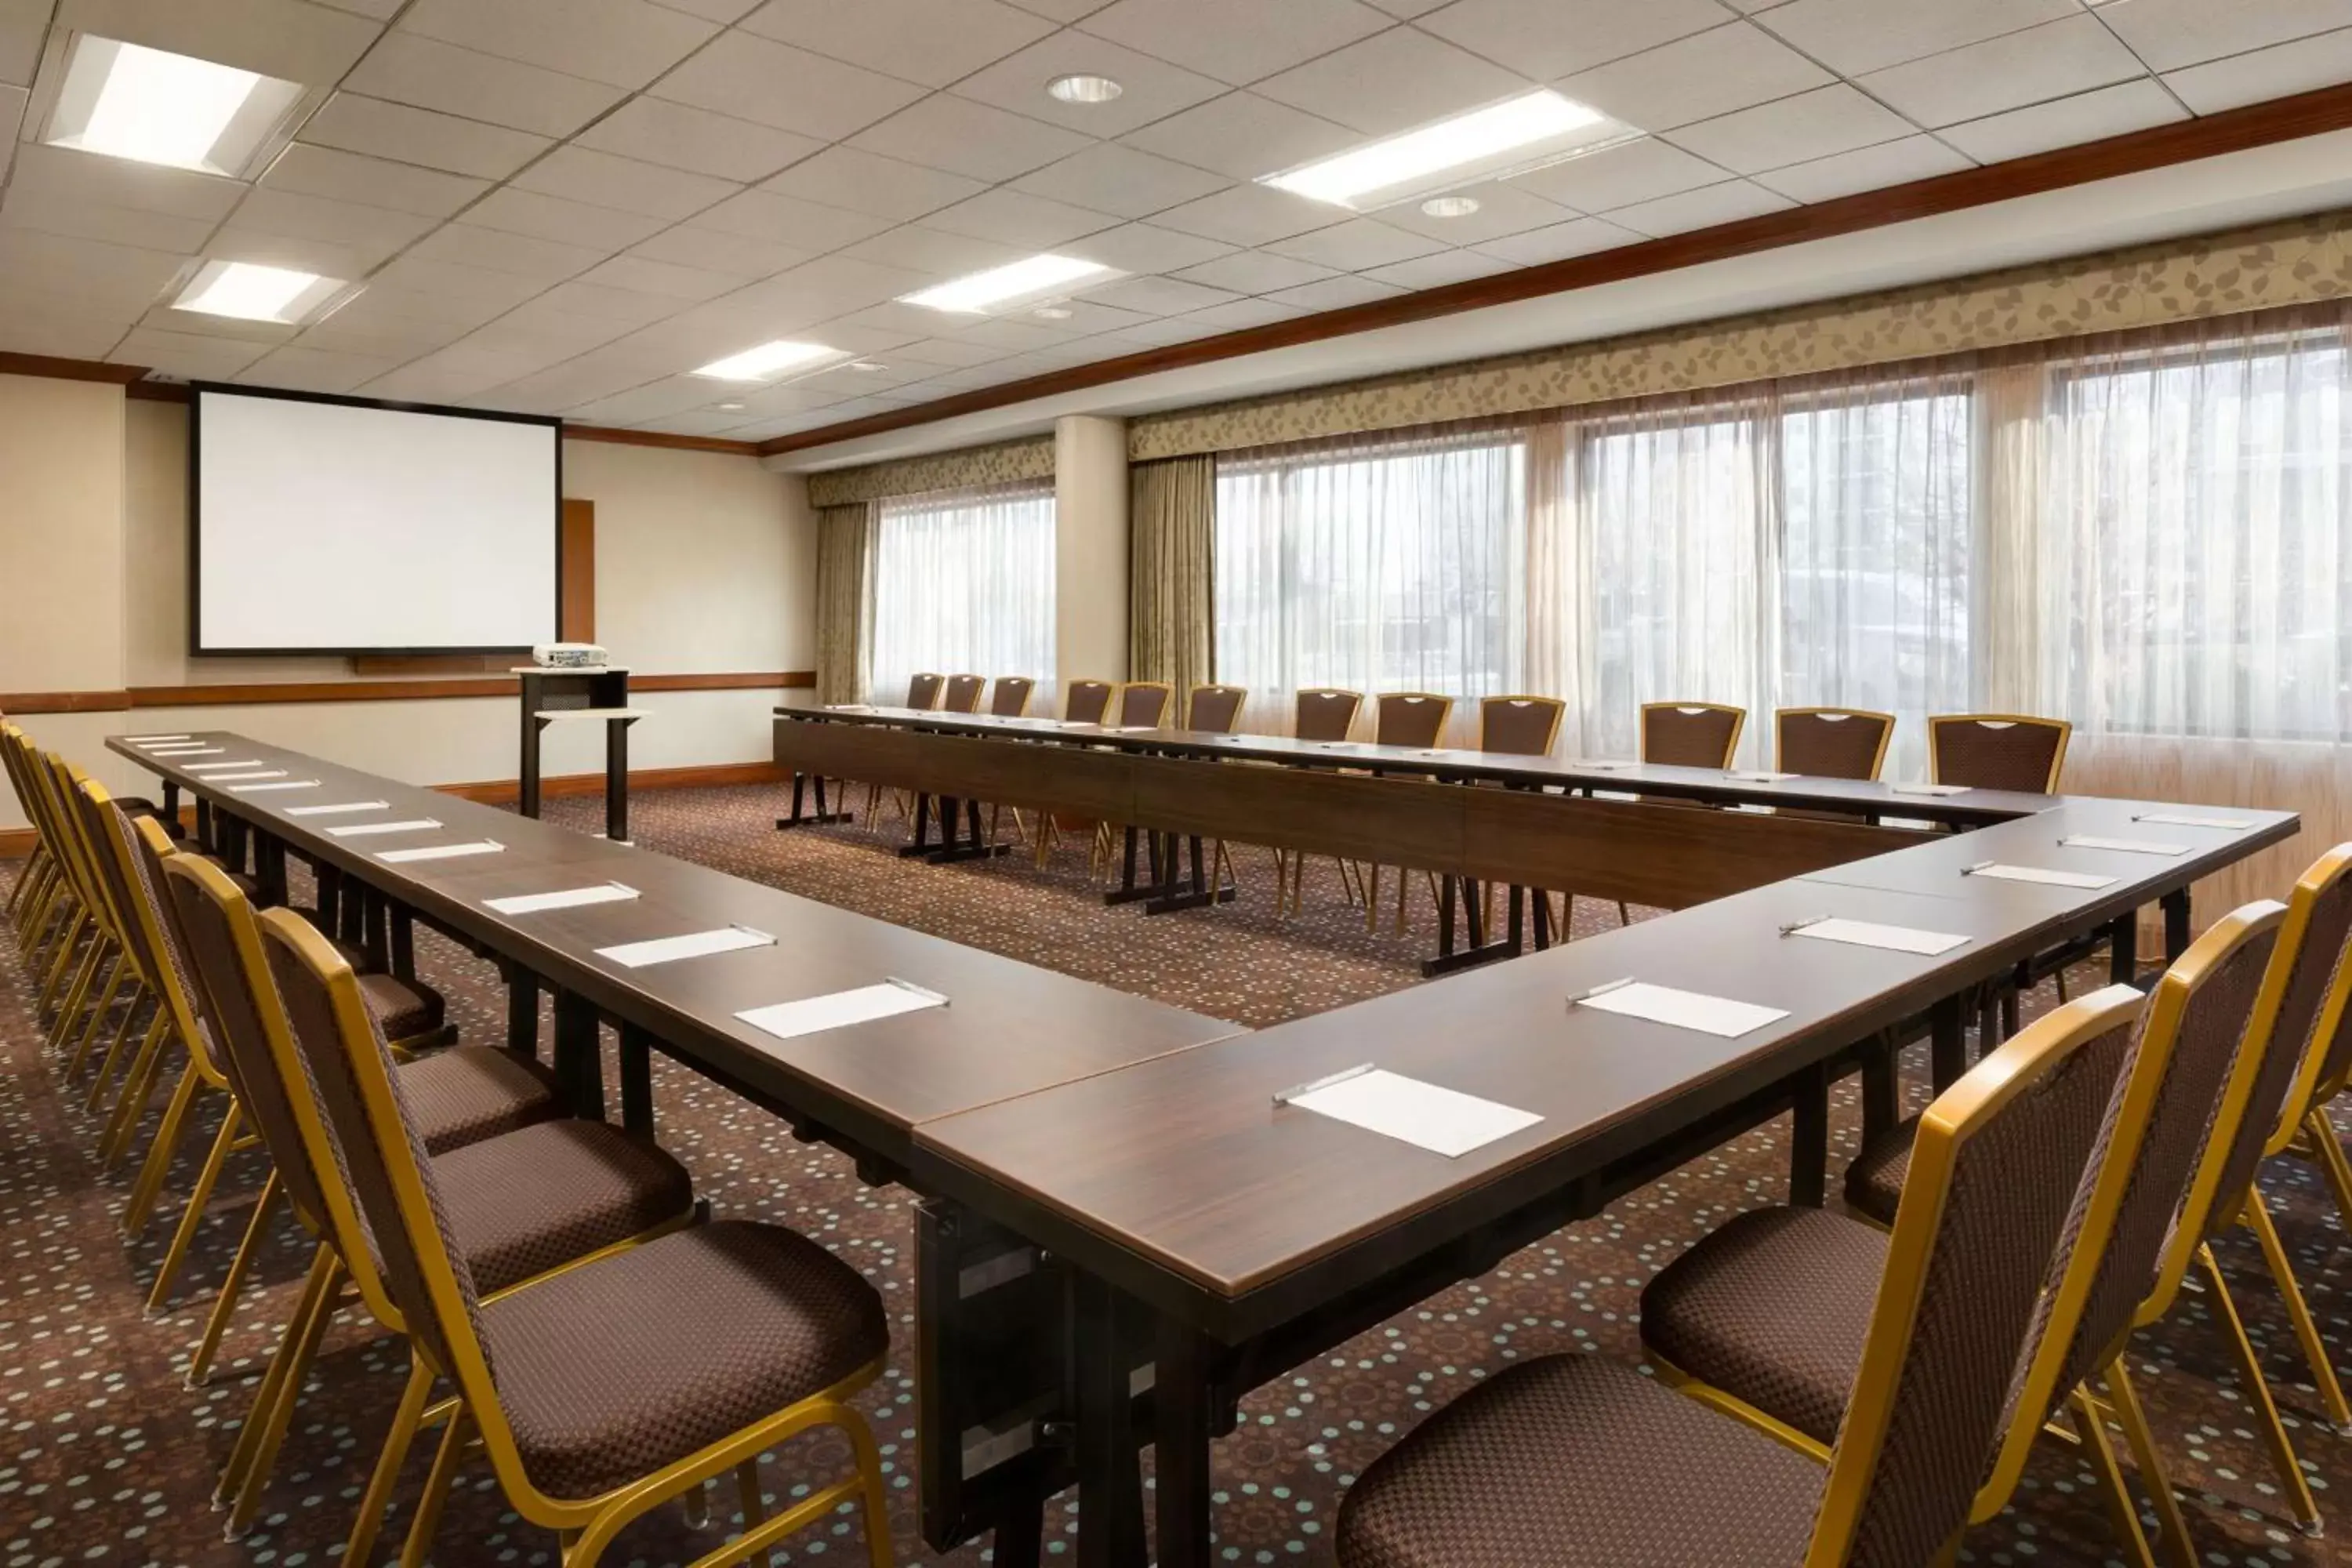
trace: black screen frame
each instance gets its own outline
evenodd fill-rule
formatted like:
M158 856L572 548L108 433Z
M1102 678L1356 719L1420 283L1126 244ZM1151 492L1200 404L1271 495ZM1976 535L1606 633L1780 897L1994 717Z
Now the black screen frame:
M202 556L201 415L205 393L547 426L554 436L554 471L549 526L553 539L555 569L551 624L555 637L561 637L564 553L562 519L564 492L563 422L561 417L201 381L188 382L186 649L190 658L271 657L384 658L529 654L533 645L459 645L285 647L206 647L201 623Z

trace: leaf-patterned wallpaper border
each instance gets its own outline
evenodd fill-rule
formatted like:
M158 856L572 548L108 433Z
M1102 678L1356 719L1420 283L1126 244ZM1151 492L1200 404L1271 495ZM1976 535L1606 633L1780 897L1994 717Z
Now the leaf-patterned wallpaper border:
M819 508L926 492L1052 477L1055 470L1055 440L1048 437L927 455L892 462L810 474L806 485L811 506Z

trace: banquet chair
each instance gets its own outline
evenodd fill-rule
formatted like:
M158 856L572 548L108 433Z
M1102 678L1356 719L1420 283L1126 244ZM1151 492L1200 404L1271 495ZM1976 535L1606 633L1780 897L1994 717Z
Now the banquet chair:
M1293 738L1307 743L1347 742L1363 700L1362 693L1344 689L1307 688L1295 692ZM1306 855L1279 847L1275 849L1278 880L1287 886L1287 899L1277 900L1282 913L1296 914L1300 907ZM1344 894L1351 903L1358 896L1349 862L1338 860Z
M1964 714L1931 716L1928 724L1931 782L1937 784L2033 794L2053 794L2057 790L2072 731L2070 721L2022 715Z
M1404 691L1378 694L1375 699L1374 745L1424 750L1438 747L1454 702L1451 697L1427 692ZM1377 862L1355 868L1367 913L1366 931L1372 931L1377 927L1381 867ZM1398 874L1395 926L1400 934L1404 930L1409 878L1401 869Z
M953 714L971 714L976 712L987 682L987 677L974 674L959 674L947 678L940 705L940 711Z
M1090 679L1080 679L1070 681L1066 695L1062 722L1066 725L1098 725L1104 722L1117 689L1112 682ZM1077 818L1041 811L1038 815L1039 828L1036 832L1034 862L1037 868L1045 868L1054 843L1064 831L1083 831L1097 826ZM1090 834L1089 876L1093 876L1100 852L1099 829Z
M1878 778L1895 730L1895 716L1885 712L1832 707L1780 708L1775 713L1774 770L1808 776L1874 781Z
M937 673L917 673L910 677L904 707L916 711L929 711L938 710L948 678ZM879 828L879 809L886 798L897 808L902 820L911 818L914 800L910 792L895 788L887 792L879 784L869 784L866 813L869 833Z
M1640 706L1640 760L1645 763L1727 770L1733 765L1747 715L1744 708L1710 702L1655 701ZM1616 901L1622 925L1631 923L1628 903Z

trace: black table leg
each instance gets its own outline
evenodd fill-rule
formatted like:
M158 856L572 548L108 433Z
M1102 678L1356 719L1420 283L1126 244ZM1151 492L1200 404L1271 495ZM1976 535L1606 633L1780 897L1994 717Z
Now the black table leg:
M526 705L522 716L521 751L518 805L519 815L536 819L541 813L541 733L544 725Z
M774 820L777 829L851 822L854 814L847 810L834 812L827 809L825 777L821 774L812 775L795 772L793 781L792 807L790 816ZM811 815L803 810L804 788L814 783L815 811Z
M1073 1331L1078 1426L1076 1459L1079 1489L1080 1523L1077 1559L1080 1568L1141 1568L1146 1557L1131 1384L1133 1359L1121 1320L1129 1310L1118 1290L1083 1272L1073 1277Z
M1527 889L1517 885L1513 885L1507 889L1507 936L1506 942L1514 956L1524 951Z
M2136 910L2116 921L2110 928L2110 982L2116 984L2128 984L2137 976L2137 917Z
M209 801L199 797L195 805L195 837L199 845L208 849L216 849L214 814Z
M389 901L383 893L371 889L366 891L363 943L372 971L382 972L388 970L391 957Z
M1989 983L1979 996L1977 1025L1977 1059L1980 1060L1998 1047L2001 1039L1999 987Z
M1148 916L1230 902L1237 894L1237 888L1224 883L1212 863L1210 870L1203 872L1204 851L1202 839L1195 836L1189 838L1190 885L1180 882L1177 842L1171 835L1168 842L1165 876L1156 896L1143 906Z
M912 837L908 843L899 847L898 853L902 859L929 855L931 851L929 837L931 805L931 797L926 794L919 794L916 798L916 807Z
M605 837L611 842L628 843L628 773L629 733L634 721L617 719L607 721L605 801Z
M315 897L319 921L322 930L331 931L337 929L342 875L339 868L330 865L320 864L315 868Z
M1829 1076L1826 1067L1818 1063L1794 1075L1789 1200L1793 1206L1821 1207L1824 1202L1829 1130Z
M597 1011L585 998L560 989L555 993L555 1069L576 1116L593 1121L604 1120L604 1105L600 1030Z
M1163 1318L1158 1328L1154 1380L1155 1504L1157 1561L1161 1568L1205 1568L1212 1559L1210 1443L1213 1419L1209 1359L1200 1333L1187 1325Z
M536 1058L538 1053L539 1037L540 988L535 976L518 967L509 966L506 976L508 984L508 1047L522 1055Z
M625 1024L621 1026L619 1040L619 1063L623 1126L626 1131L651 1139L655 1127L650 1064L650 1036L643 1030Z
M390 969L394 977L406 981L415 980L414 930L412 912L406 907L396 907L391 911L389 934L390 942Z
M2164 923L2166 961L2168 966L2179 959L2190 944L2191 894L2189 889L2182 888L2163 896L2160 902Z
M267 907L283 906L288 900L287 859L284 842L271 836L257 835L256 867L263 900Z
M179 813L180 786L176 781L166 778L163 783L161 804L161 814L166 822L176 824Z
M1865 1140L1893 1128L1900 1121L1901 1108L1899 1061L1895 1036L1890 1032L1874 1038L1865 1048L1862 1069L1862 1104Z
M1952 996L1937 1002L1931 1010L1931 1082L1938 1094L1957 1081L1966 1070L1966 1018L1960 996Z

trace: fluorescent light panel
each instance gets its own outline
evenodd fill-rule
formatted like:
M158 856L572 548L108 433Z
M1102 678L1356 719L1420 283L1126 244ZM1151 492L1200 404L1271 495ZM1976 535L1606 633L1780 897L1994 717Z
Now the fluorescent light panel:
M344 281L299 271L238 261L212 260L203 266L174 301L173 309L210 315L289 324L300 321L348 286Z
M768 380L786 371L815 363L820 361L843 357L841 352L821 344L780 340L772 341L703 366L691 373L696 375L730 381L752 382Z
M1053 292L1076 281L1108 275L1111 269L1102 264L1063 256L1042 254L900 297L902 302L950 312L981 313L1017 301L1026 301Z
M1430 188L1433 182L1451 185L1516 172L1578 152L1628 131L1596 110L1547 89L1531 92L1261 179L1263 183L1307 197L1360 210L1400 201Z
M300 85L202 59L86 34L77 37L44 140L55 145L140 162L226 175L240 174L305 91Z

